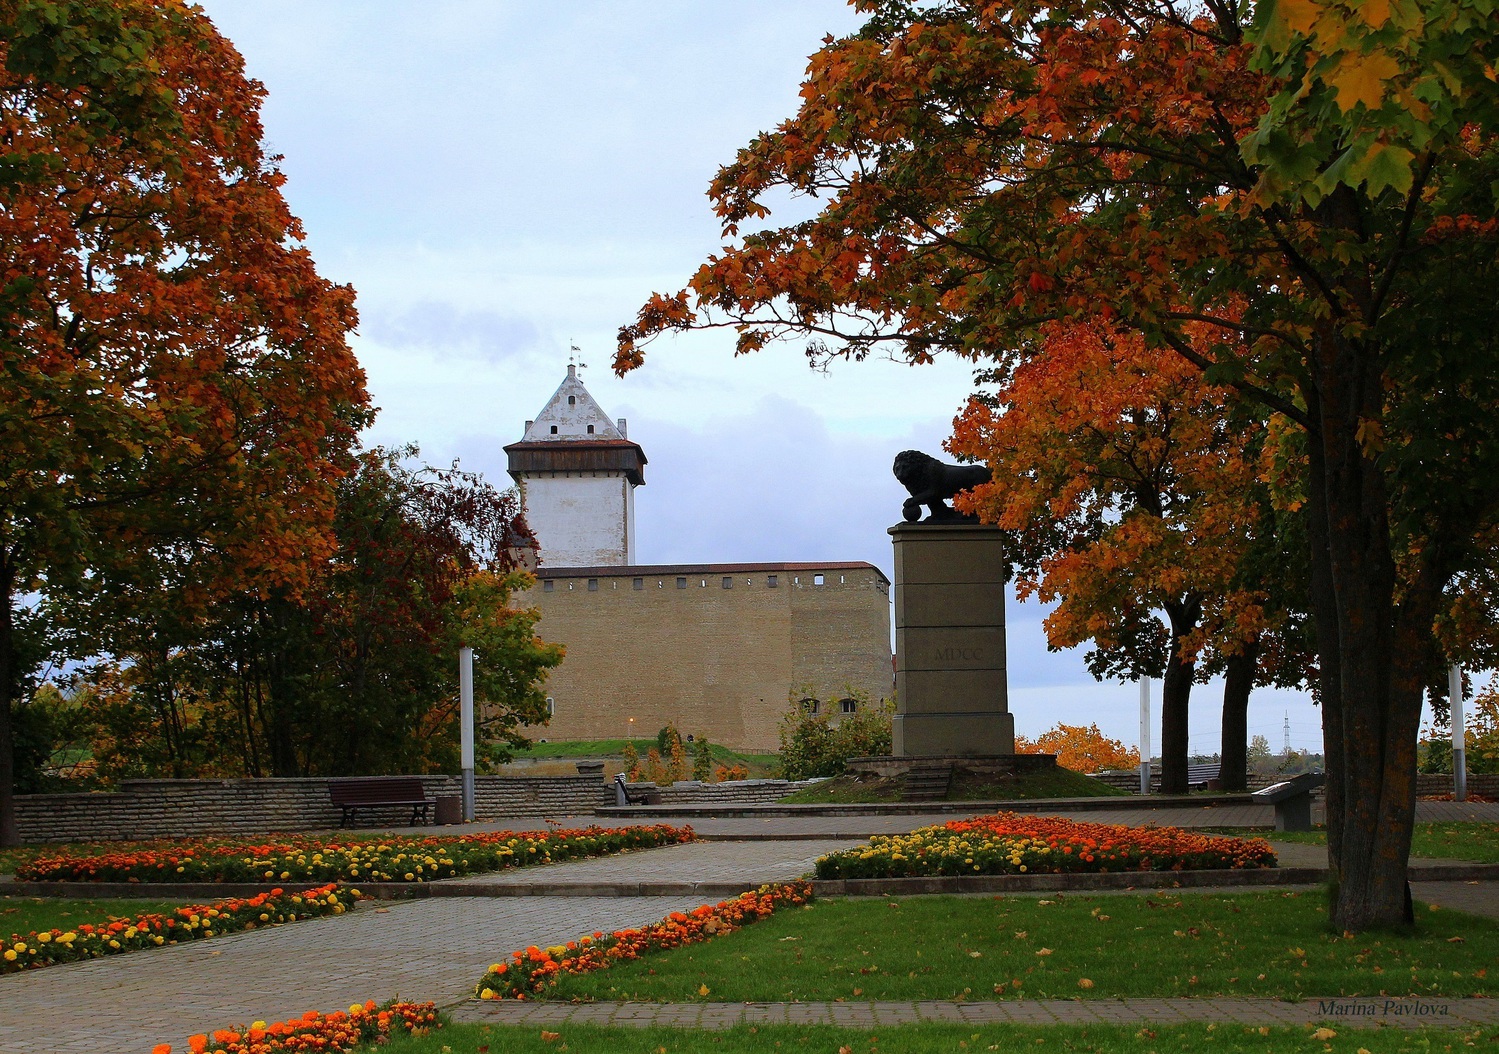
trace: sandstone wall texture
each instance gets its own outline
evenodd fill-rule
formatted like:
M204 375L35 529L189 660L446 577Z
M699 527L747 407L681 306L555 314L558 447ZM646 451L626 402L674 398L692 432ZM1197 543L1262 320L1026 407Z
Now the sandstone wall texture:
M538 585L522 599L541 608L540 636L566 646L567 656L547 681L553 716L548 727L530 729L532 737L565 740L650 736L670 721L682 732L740 749L772 751L778 747L777 727L792 695L817 697L838 719L841 700L856 691L877 702L892 692L888 580L875 566L863 563L750 564L560 567L538 569Z

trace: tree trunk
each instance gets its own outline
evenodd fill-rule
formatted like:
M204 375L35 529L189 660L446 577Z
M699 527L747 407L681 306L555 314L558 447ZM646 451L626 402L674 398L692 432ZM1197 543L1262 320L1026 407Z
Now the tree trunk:
M1318 335L1315 346L1313 432L1308 442L1311 465L1309 503L1313 598L1323 676L1324 743L1328 767L1327 816L1330 867L1335 888L1330 917L1335 929L1354 932L1408 922L1406 874L1414 819L1416 746L1424 672L1431 658L1431 622L1440 594L1439 576L1419 574L1407 582L1398 608L1395 600L1397 575L1387 514L1389 501L1381 468L1361 443L1360 428L1380 419L1383 378L1374 353L1347 340L1329 322ZM1412 554L1430 566L1434 553Z
M1219 777L1221 789L1225 791L1242 791L1247 789L1247 712L1250 695L1254 684L1260 645L1257 637L1252 643L1247 644L1241 654L1229 656L1226 663L1223 703Z
M13 574L8 560L0 558L0 602L0 848L12 848L20 845L19 831L14 790L14 743L12 719L13 709L12 690L15 683L12 598Z
M1185 638L1194 630L1200 614L1200 601L1190 597L1183 601L1165 605L1171 628L1171 650L1168 656L1163 680L1161 710L1161 768L1160 791L1165 794L1186 793L1188 788L1188 720L1190 695L1195 675L1195 658L1187 656L1182 646Z

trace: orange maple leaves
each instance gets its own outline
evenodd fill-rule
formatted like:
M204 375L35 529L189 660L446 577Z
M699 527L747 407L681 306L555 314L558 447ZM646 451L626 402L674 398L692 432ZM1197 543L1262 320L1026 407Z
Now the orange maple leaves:
M1025 754L1055 754L1059 765L1076 772L1089 773L1112 770L1127 770L1137 768L1141 762L1138 750L1105 736L1095 723L1089 726L1074 726L1060 723L1032 740L1018 734L1015 738L1015 752Z
M973 399L955 422L952 451L990 463L995 482L975 489L963 506L1015 534L1017 593L1060 602L1045 624L1053 647L1070 647L1093 637L1106 647L1120 634L1131 611L1167 605L1189 595L1204 606L1207 628L1189 646L1214 638L1232 648L1265 626L1263 596L1241 583L1240 566L1261 517L1255 497L1260 470L1256 442L1262 427L1252 419L1230 424L1226 413L1230 393L1207 382L1196 367L1173 353L1151 349L1141 337L1099 326L1058 323L1045 327L1038 354L1021 364L990 399Z

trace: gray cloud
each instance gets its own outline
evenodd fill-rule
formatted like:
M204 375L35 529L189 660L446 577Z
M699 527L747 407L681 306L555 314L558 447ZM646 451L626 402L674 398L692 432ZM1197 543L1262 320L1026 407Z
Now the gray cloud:
M376 309L362 313L361 334L382 345L395 348L416 348L436 352L439 357L453 354L498 363L530 351L543 341L541 333L531 320L486 310L466 310L438 301L422 301L398 311Z

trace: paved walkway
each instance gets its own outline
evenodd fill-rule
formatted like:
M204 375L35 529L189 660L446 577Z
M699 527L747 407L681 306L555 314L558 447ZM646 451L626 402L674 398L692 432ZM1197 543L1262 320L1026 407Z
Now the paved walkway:
M193 943L0 977L0 1054L147 1054L155 1044L167 1042L180 1052L188 1035L258 1020L283 1020L310 1010L329 1012L372 998L381 1001L397 997L451 1004L466 999L490 963L528 945L561 943L585 933L647 923L700 903L692 898L446 898L361 907L350 914Z
M283 1019L311 1009L329 1011L368 999L411 998L457 1007L464 1020L492 1014L562 1014L561 1020L648 1021L709 1027L734 1020L884 1024L907 1020L987 1021L1126 1020L1250 1020L1254 1023L1300 1023L1311 1005L1237 1000L1018 1001L1001 1003L817 1004L652 1006L599 1004L590 1007L478 1004L467 999L487 964L527 945L560 943L588 932L638 925L704 902L698 895L670 897L449 897L362 905L349 915L0 978L0 1054L57 1054L146 1051L165 1041L183 1050L187 1034L259 1019ZM743 886L800 877L816 857L853 839L827 836L832 817L798 819L821 837L792 840L759 840L760 819L712 820L721 835L742 831L750 840L705 842L495 875L495 881L531 882L543 871L550 882L644 880L665 875L680 881L742 881ZM1447 907L1499 917L1499 883L1422 883L1415 895ZM1497 1020L1463 1015L1499 1012L1499 1000L1451 1001L1447 1018L1424 1014L1417 1024ZM898 832L953 817L876 817ZM1320 847L1284 845L1287 864L1318 859ZM519 829L532 824L508 820L492 826ZM1388 1024L1416 1020L1384 1016ZM1109 822L1127 822L1118 811Z
M969 1003L946 1001L734 1004L726 1003L655 1004L607 1002L584 1004L473 1001L453 1010L452 1015L458 1021L554 1027L571 1024L722 1029L741 1024L820 1024L860 1028L928 1022L975 1025L1132 1024L1177 1024L1227 1022L1251 1026L1303 1026L1326 1020L1341 1026L1466 1027L1499 1024L1499 999L1386 999L1381 997L1287 1002L1282 1000L1229 998L1179 999L1010 1000Z
M864 839L876 834L905 833L915 829L994 811L992 807L960 812L938 812L902 815L821 815L766 808L767 815L718 816L710 806L693 815L660 815L642 806L631 812L628 823L689 825L704 838L737 840ZM1152 824L1183 827L1242 827L1274 830L1274 807L1254 804L1096 809L1075 799L1070 803L1047 810L1047 814L1083 821L1127 825ZM541 816L499 818L452 828L414 827L393 829L402 834L450 834L474 831L539 830L552 826L575 827L622 825L626 820L582 815L545 818ZM1499 823L1499 803L1420 802L1416 809L1416 822L1473 821ZM1320 803L1315 803L1314 820L1323 821Z

